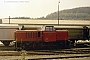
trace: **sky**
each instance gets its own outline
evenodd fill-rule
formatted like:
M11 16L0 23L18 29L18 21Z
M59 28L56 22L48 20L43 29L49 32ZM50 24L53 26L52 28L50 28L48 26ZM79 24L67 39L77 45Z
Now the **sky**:
M66 9L70 9L78 7L90 7L90 0L4 0L0 0L0 18L6 18L10 16L11 17L23 17L38 18L44 16L44 17L49 14L54 12L58 11L58 3L59 5L59 9L60 11ZM58 2L60 1L60 3Z

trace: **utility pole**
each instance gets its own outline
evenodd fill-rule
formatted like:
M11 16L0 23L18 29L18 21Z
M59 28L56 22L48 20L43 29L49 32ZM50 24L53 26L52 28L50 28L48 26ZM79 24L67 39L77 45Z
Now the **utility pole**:
M10 23L10 15L9 17L9 25Z
M58 26L59 24L59 6L60 0L58 3Z

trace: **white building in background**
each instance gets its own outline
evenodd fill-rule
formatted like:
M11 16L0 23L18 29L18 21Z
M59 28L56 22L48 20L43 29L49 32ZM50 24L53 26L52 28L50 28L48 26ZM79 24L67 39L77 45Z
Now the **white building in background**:
M0 19L0 24L2 24L2 19Z

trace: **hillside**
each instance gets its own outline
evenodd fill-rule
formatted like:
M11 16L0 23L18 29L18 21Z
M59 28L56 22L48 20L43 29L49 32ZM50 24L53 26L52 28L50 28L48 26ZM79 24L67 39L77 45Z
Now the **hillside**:
M62 20L90 20L90 7L81 7L77 8L70 9L59 11L59 19ZM56 19L57 21L58 17L58 12L53 12L55 13L48 14L45 19Z

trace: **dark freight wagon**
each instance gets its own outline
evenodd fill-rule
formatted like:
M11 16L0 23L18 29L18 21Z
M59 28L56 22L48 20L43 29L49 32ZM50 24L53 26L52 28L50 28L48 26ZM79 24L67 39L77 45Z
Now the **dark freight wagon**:
M90 40L90 26L56 26L58 27L54 27L58 30L68 30L69 39L71 42L71 44L74 44L76 40L77 41L80 40L85 41L86 40Z

